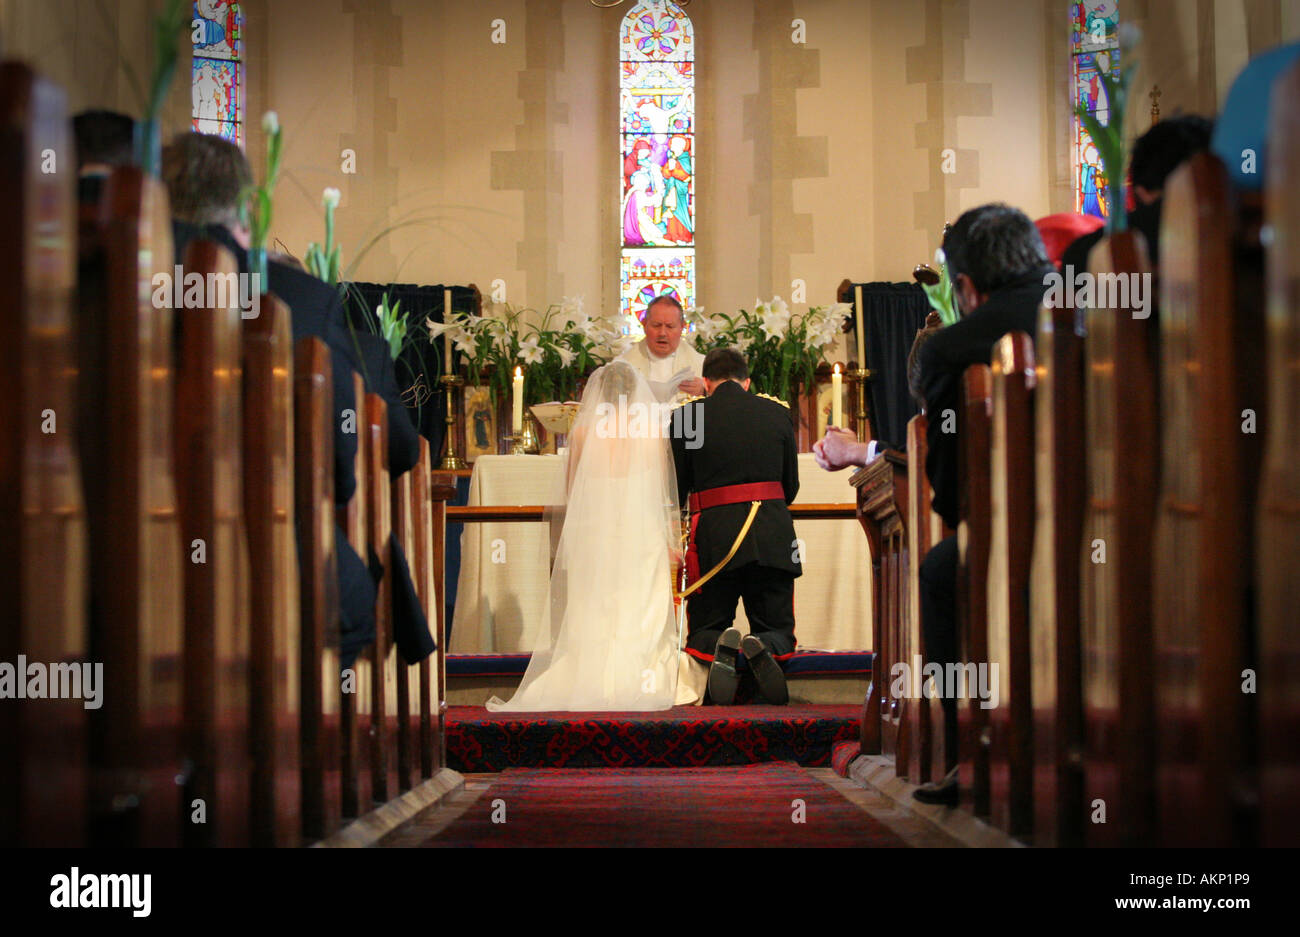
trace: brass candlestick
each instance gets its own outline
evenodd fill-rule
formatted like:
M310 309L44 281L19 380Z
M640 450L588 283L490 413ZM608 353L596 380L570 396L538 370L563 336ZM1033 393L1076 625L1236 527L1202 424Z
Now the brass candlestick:
M456 420L455 389L464 385L464 378L457 374L444 374L438 380L446 388L446 453L439 466L440 470L455 470L467 468L467 463L456 453Z
M856 432L859 442L866 442L867 417L865 388L866 382L872 378L873 374L871 370L861 367L850 369L846 372L850 380L856 383L856 407L857 415Z

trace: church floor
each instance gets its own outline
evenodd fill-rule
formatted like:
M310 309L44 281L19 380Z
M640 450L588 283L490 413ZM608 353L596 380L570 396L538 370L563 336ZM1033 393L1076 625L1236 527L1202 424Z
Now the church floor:
M896 848L912 846L945 847L959 844L884 798L836 775L830 768L808 768L780 761L746 765L688 768L519 769L467 776L464 788L401 825L378 843L386 847L821 847Z

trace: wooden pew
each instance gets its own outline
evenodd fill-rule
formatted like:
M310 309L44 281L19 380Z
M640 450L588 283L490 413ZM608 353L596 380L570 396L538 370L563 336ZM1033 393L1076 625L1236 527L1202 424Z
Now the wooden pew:
M434 679L436 686L435 758L435 770L446 765L446 722L448 705L446 695L447 686L446 669L447 640L445 587L446 513L448 502L455 498L457 489L456 475L447 473L440 473L430 477L429 504L434 592L433 599L436 617L430 616L430 622L436 621L435 638L437 645Z
M411 475L410 506L412 554L408 557L417 594L440 651L442 643L437 627L433 565L432 513L429 497L432 468L428 440L422 437L420 441L420 458ZM419 709L415 730L416 755L419 761L419 778L428 779L435 773L435 727L438 718L437 655L420 662L416 669L414 705Z
M904 661L906 648L903 609L903 574L906 567L906 530L904 522L908 500L908 457L904 454L887 449L850 478L850 484L857 490L857 517L867 537L872 557L873 585L873 657L871 686L863 707L861 723L861 749L864 754L882 754L895 757L896 771L905 776L910 754L910 738L902 729L906 700L895 697L888 691L894 680L894 665Z
M241 312L236 294L223 306L209 293L203 306L179 311L174 445L179 509L184 557L184 673L185 751L191 767L184 784L187 818L184 841L193 846L235 846L249 843L251 771L249 739L250 661L247 543L243 527L241 439ZM185 249L184 272L204 277L237 274L236 262L229 252L210 241L196 240Z
M371 682L371 701L369 737L372 801L377 804L385 802L398 794L395 732L388 714L395 713L397 674L396 648L392 640L393 616L393 572L389 544L392 529L391 508L391 488L387 465L387 410L385 400L371 392L365 401L367 439L366 443L367 473L363 493L366 500L366 515L368 539L384 570L378 589L376 604L376 637L373 647L374 670Z
M991 437L992 377L988 364L970 366L964 373L960 408L957 415L959 477L964 481L959 498L957 601L959 662L988 662L987 597L991 510L990 449ZM989 738L987 734L988 713L973 694L964 707L959 700L959 788L963 806L979 817L990 815Z
M373 672L374 650L371 646L361 652L352 666L341 673L340 745L342 812L343 818L356 818L371 808L372 794L369 745L371 702L371 681ZM354 372L354 414L340 416L357 436L357 451L354 464L356 491L347 506L346 529L350 544L365 563L369 561L368 500L367 496L369 429L366 420L366 391L362 377Z
M990 670L997 668L997 698L988 712L989 747L990 815L993 823L1016 837L1029 838L1033 829L1032 785L1033 763L1030 646L1028 600L1034 509L1033 391L1036 380L1032 339L1023 332L1010 332L996 342L991 358L992 408L990 463L990 532L987 596L987 659ZM995 678L989 675L990 690Z
M1300 152L1300 68L1293 67L1277 79L1270 122L1269 171L1266 181L1266 219L1269 224L1267 318L1263 345L1267 359L1268 419L1256 532L1256 585L1258 598L1260 805L1260 843L1267 846L1300 846L1300 702L1300 630L1296 626L1296 611L1300 606L1300 578L1296 574L1296 558L1300 552L1300 430Z
M907 638L912 661L918 653L924 662L930 659L924 646L919 589L919 567L927 553L944 535L942 520L932 509L932 490L926 473L927 445L927 417L919 413L909 421L907 430L908 474L906 531L908 540L905 601ZM908 745L909 757L907 776L916 783L941 780L955 761L957 753L945 750L942 705L938 695L931 697L923 694L921 698L910 702L915 718L908 722L913 743Z
M262 297L258 316L243 321L243 503L249 555L250 671L251 690L249 712L252 765L252 843L258 846L291 846L300 842L300 642L299 570L294 523L293 370L289 310L272 295ZM330 459L330 450L312 456Z
M338 828L341 808L339 715L340 705L337 554L335 543L335 498L333 448L334 423L331 361L328 349L320 339L306 338L295 349L294 384L294 413L295 519L298 526L301 562L299 587L301 632L299 676L301 690L300 765L302 807L301 834L308 842L323 839Z
M1080 646L1080 551L1084 505L1083 399L1083 341L1075 308L1040 308L1035 350L1037 375L1035 389L1036 513L1030 581L1030 646L1034 760L1034 844L1041 846L1080 846L1083 838L1083 730Z
M103 290L79 297L78 356L81 389L79 437L84 464L98 467L83 477L90 536L91 602L90 658L104 665L104 705L91 713L92 844L104 846L175 846L181 843L182 802L176 779L182 772L182 568L189 557L181 542L173 467L173 312L169 305L151 303L155 274L173 275L173 249L167 196L162 184L133 168L118 168L105 184L96 241L85 252L101 274L93 279Z
M395 690L395 734L397 765L397 790L404 792L414 786L419 745L417 734L419 713L412 707L418 707L420 695L419 668L409 666L394 652L397 675ZM404 552L414 580L418 580L413 497L413 476L421 472L418 461L416 466L393 481L391 485L391 512L393 536ZM419 582L413 583L419 590Z
M1157 315L1135 319L1132 308L1095 304L1086 311L1086 412L1087 502L1081 549L1083 689L1086 740L1084 806L1087 816L1085 835L1087 845L1151 845L1155 810L1153 791L1154 737L1151 641L1153 528L1158 486L1159 409L1157 371ZM1091 273L1140 274L1149 270L1145 241L1139 232L1127 231L1100 242L1089 255Z
M72 150L62 91L20 63L0 64L0 276L9 295L0 308L0 426L6 442L0 449L0 615L0 663L15 668L14 681L26 684L25 662L46 667L50 684L67 663L66 678L87 676L81 662L90 660L86 629L86 528L76 436L74 344L70 318L76 247L71 176ZM89 689L80 679L68 685L86 698L0 700L0 845L80 846L87 842L87 700L105 688L99 680ZM49 149L62 163L58 172L42 172L43 151Z
M1260 458L1260 433L1242 431L1246 413L1267 427L1261 369L1255 364L1263 335L1262 256L1255 225L1243 224L1231 203L1226 169L1214 156L1200 153L1175 171L1166 183L1161 238L1162 469L1155 546L1153 627L1157 769L1156 784L1160 842L1170 846L1252 845L1254 838L1253 694L1242 692L1243 673L1256 667L1250 598L1253 545L1251 535Z

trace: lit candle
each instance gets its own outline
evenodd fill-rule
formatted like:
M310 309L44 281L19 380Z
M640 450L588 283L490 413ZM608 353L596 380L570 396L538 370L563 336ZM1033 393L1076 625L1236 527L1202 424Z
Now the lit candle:
M842 376L840 366L837 362L833 368L832 381L832 403L831 426L842 427Z
M512 432L516 435L521 435L523 427L523 403L524 379L521 367L517 366L514 373L513 384Z
M450 375L452 372L452 342L449 334L445 330L443 334L444 340L444 356L445 366L444 373ZM444 324L450 324L452 311L451 304L452 290L448 288L444 290L444 316L443 320Z
M864 338L862 289L861 285L856 285L855 291L856 334L857 344L857 365L859 369L865 368L865 361Z

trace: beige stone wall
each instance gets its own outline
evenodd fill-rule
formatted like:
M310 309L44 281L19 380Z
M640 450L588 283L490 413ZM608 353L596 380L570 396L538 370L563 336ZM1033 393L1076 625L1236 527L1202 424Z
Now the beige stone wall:
M259 115L274 107L286 130L285 168L272 235L298 256L321 233L320 192L327 185L343 190L338 226L348 264L377 232L396 226L351 271L359 279L432 283L474 281L487 293L499 282L509 302L536 307L581 294L589 307L613 310L618 292L617 25L629 6L603 11L582 0L500 0L492 5L401 0L248 0L250 157L260 165ZM1065 0L699 0L688 8L696 27L700 303L712 310L732 310L804 282L809 302L829 302L842 278L899 280L933 253L944 221L985 200L1008 200L1035 216L1071 206ZM1300 0L1121 0L1121 15L1145 29L1142 63L1128 130L1139 133L1149 123L1148 89L1159 83L1161 111L1213 111L1249 54L1300 35ZM144 13L159 0L0 0L0 42L13 54L30 57L69 89L72 107L105 106L140 111L123 62L147 79L149 36ZM178 87L168 107L170 130L186 127L188 88ZM345 149L355 152L356 174L341 172ZM791 42L794 19L803 21L806 43ZM496 18L504 20L505 43L491 42Z

